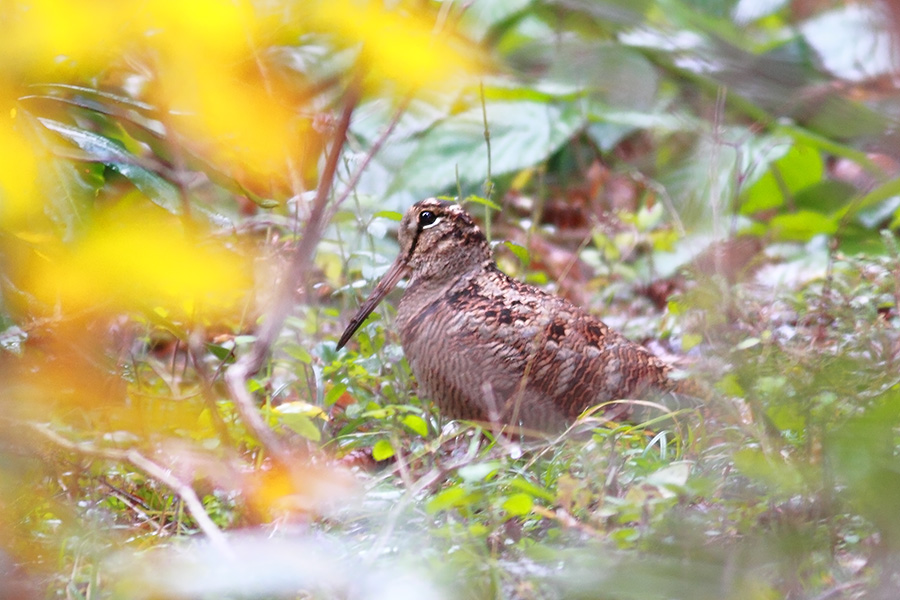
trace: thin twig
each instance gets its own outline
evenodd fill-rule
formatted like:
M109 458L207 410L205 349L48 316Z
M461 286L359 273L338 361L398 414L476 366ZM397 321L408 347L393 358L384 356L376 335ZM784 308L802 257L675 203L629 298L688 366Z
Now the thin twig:
M228 543L223 533L213 522L205 510L200 499L191 486L174 476L171 471L144 456L135 449L122 450L118 449L98 448L92 445L85 445L72 442L46 426L38 423L28 423L31 429L57 446L84 456L129 463L153 479L158 481L173 491L184 503L200 529L207 537L216 549L229 556L231 552Z
M721 165L721 159L720 150L723 143L721 139L722 133L722 123L726 103L727 91L726 87L720 86L717 90L717 94L715 106L712 136L713 140L708 172L710 186L709 190L713 221L713 230L715 239L720 239L721 231L721 188L718 171Z
M686 233L686 229L678 211L673 201L671 196L663 185L635 169L628 173L634 180L643 185L657 195L672 218L676 230L680 237L685 237Z
M121 502L129 508L143 521L154 527L157 535L162 535L164 531L164 525L159 521L155 519L148 514L148 508L143 501L132 494L118 488L102 477L99 482L108 487L113 495Z
M865 582L861 580L854 580L840 584L839 584L829 589L814 597L813 600L830 600L838 596L842 595L846 592L862 588L865 586Z
M398 124L403 115L406 111L411 100L411 96L407 96L402 100L387 127L372 145L360 165L351 177L340 196L332 203L331 209L328 214L327 220L330 221L340 206L349 196L355 188L368 165L381 148Z
M206 366L200 358L202 347L202 342L198 336L193 335L189 338L186 350L186 359L191 361L197 374L201 397L209 412L212 424L221 442L227 447L233 447L233 441L227 425L216 403L217 398L213 386L220 373L225 362L224 358L220 363L214 373L210 374Z
M492 178L492 168L491 137L486 108L484 85L483 80L480 84L480 97L484 129L483 134L486 146L487 160L487 170L484 191L485 198L490 202L492 198L493 190L494 186ZM488 203L485 207L485 234L488 240L491 241L491 219L490 206Z
M312 256L324 228L326 203L331 193L334 177L352 116L360 97L360 82L357 76L349 87L341 116L336 129L330 153L327 158L310 214L301 238L293 253L292 259L265 319L259 329L255 342L249 353L243 356L226 370L225 379L228 389L242 420L267 452L283 464L289 464L289 453L259 413L253 398L247 389L247 379L259 370L280 332L284 322L291 311L297 285L306 281Z
M229 552L229 548L223 533L213 522L205 510L201 501L191 486L181 481L173 475L171 471L152 461L133 448L123 452L126 460L149 476L159 481L174 491L182 500L202 531L207 535L213 545L222 552Z

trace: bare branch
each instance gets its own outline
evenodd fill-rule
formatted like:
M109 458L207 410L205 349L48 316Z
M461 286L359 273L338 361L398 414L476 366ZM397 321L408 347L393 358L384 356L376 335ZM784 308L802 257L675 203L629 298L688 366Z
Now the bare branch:
M182 500L198 525L216 548L224 553L230 553L227 541L222 532L213 522L205 510L200 499L191 486L181 481L173 475L171 471L150 460L133 448L124 452L127 461L151 477L159 481L174 491Z
M222 531L214 524L204 508L200 499L191 486L174 476L172 472L146 457L135 449L122 450L118 449L98 448L92 445L80 444L71 441L60 435L47 426L39 423L28 423L31 429L55 445L80 455L119 462L129 463L153 479L158 481L173 491L183 502L200 529L207 537L215 548L227 556L231 554L228 543Z
M388 125L382 133L373 144L345 187L338 199L333 203L328 215L329 222L334 214L340 206L349 196L355 188L368 165L384 144L399 122L400 119L408 107L411 97L406 97L401 102Z
M353 113L360 97L360 83L357 76L349 87L342 112L319 184L310 215L291 260L250 351L228 368L225 374L225 380L233 400L242 420L267 451L282 464L289 464L290 454L261 416L251 395L247 389L247 379L259 370L280 332L284 322L291 311L298 283L305 284L314 251L321 237L325 224L325 208L331 192L335 173Z

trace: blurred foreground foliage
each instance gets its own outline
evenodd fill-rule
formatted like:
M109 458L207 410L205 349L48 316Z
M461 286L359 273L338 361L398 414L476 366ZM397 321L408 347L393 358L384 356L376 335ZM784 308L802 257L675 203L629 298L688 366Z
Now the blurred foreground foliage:
M889 2L478 0L474 2L90 1L22 0L0 4L0 371L4 384L0 428L0 598L747 598L895 598L900 590L900 375L900 274L896 64L900 15ZM416 393L386 307L361 328L349 350L335 351L335 339L358 300L397 252L390 229L411 201L439 193L471 199L505 270L595 309L609 324L671 358L717 391L700 409L652 410L641 424L610 423L594 412L554 440L515 440L465 423L447 424ZM250 392L279 449L254 424L224 375L257 350L268 358L238 386ZM281 298L295 305L275 339L266 341L258 328ZM312 264L302 253L303 242L316 251ZM302 281L284 280L299 263Z

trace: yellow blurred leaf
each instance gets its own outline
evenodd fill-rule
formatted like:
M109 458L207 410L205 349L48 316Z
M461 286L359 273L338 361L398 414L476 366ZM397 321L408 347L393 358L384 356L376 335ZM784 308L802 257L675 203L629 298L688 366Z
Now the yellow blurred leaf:
M158 0L147 4L143 21L149 25L148 40L159 52L157 101L168 108L176 128L182 131L187 141L219 169L243 182L248 178L268 184L268 179L287 181L289 160L300 154L305 138L307 120L299 116L301 111L291 101L291 96L268 75L254 58L259 51L254 42L262 31L256 5L244 0L200 0L186 3L174 0ZM278 2L268 8L276 11Z
M157 46L176 55L185 54L187 49L202 49L206 52L220 57L228 55L239 57L248 52L248 41L255 32L257 23L252 4L244 0L193 0L186 2L179 0L155 0L146 4L145 23L152 27L151 38Z
M0 70L15 71L26 71L44 76L49 72L63 68L84 72L95 68L119 55L122 43L130 40L133 33L130 2L115 2L108 0L80 0L76 2L65 0L21 0L12 3L8 10L4 9L3 35L0 35Z
M243 491L251 507L265 520L288 513L307 513L322 505L332 504L348 498L353 491L354 482L344 470L333 467L323 469L299 464L289 469L279 467L264 471L255 471L248 474L243 486Z
M517 493L510 496L503 502L502 507L508 514L515 516L519 516L527 514L531 512L534 503L533 499L529 494L523 493Z
M295 401L282 404L274 408L274 412L280 414L298 414L310 417L319 418L324 420L328 420L328 416L322 408L304 401Z
M156 209L128 209L100 218L96 227L69 248L51 255L32 271L30 289L35 296L50 306L60 301L64 307L81 310L106 305L122 309L151 310L159 306L175 314L191 315L196 311L203 315L218 316L238 308L252 285L247 257L201 241L189 239L181 229L178 221Z
M349 44L362 44L362 53L376 80L387 78L409 89L442 88L458 84L481 72L485 61L475 45L445 32L436 32L434 19L408 5L403 5L392 11L388 10L379 2L348 0L329 0L315 3L314 18L325 28L333 32Z
M317 442L321 440L321 432L316 426L310 418L302 414L294 413L284 413L279 416L279 421L285 426L295 433L312 441Z
M428 427L426 421L419 416L412 414L408 414L403 417L402 422L410 429L422 437L427 437L428 431Z
M37 173L37 162L33 148L12 129L13 114L1 114L0 119L0 228L7 229L17 228L20 223L32 215L42 213L42 208L34 195Z
M265 182L271 179L287 181L291 159L301 155L309 136L309 120L301 115L300 107L292 103L291 94L259 70L257 63L238 60L231 54L234 49L224 49L219 53L204 46L196 46L179 42L170 47L160 68L161 101L171 108L173 123L195 147L195 151L204 155L221 170L238 179ZM252 49L244 47L244 57L252 55Z
M377 461L385 460L395 455L395 452L389 440L381 439L376 442L372 449L372 457Z

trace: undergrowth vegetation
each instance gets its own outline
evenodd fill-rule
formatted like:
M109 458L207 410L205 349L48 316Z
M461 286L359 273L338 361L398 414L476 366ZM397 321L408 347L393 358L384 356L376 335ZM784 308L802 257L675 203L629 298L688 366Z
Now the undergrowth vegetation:
M19 0L0 6L0 342L0 598L549 598L896 598L900 592L900 272L896 57L900 17L890 3L493 0L469 2L129 2ZM596 406L558 436L520 437L477 423L447 421L418 391L393 325L395 292L340 351L335 343L359 303L396 256L395 226L413 200L439 195L459 199L480 220L503 270L582 305L710 390L708 402L674 406L648 399L632 423L612 422Z

